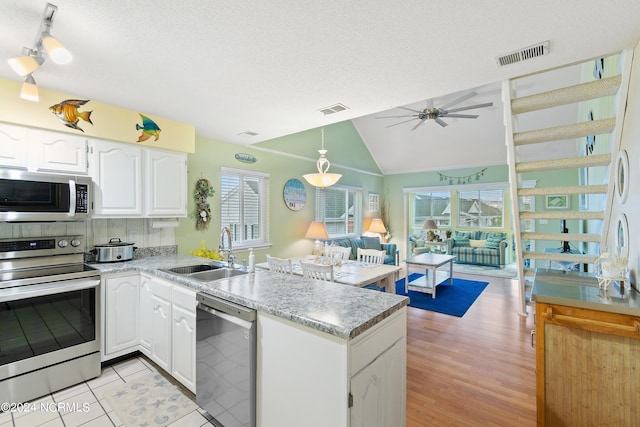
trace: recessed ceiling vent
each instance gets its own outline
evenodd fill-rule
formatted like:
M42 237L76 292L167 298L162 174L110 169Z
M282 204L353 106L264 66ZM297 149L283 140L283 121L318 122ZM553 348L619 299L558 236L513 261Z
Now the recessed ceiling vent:
M253 137L258 135L258 133L251 131L247 131L237 134L239 136L249 137Z
M549 40L541 43L518 50L498 57L497 56L496 60L499 66L503 66L545 55L549 54Z
M347 110L349 108L344 105L339 103L334 105L320 109L319 111L326 115L332 114Z

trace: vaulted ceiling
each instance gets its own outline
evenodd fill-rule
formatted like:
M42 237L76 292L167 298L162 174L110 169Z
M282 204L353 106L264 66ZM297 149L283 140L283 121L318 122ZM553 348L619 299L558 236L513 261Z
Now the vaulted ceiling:
M125 1L83 0L53 0L59 9L51 31L75 55L72 63L63 67L47 61L34 75L39 86L195 125L197 134L211 139L246 145L346 120L352 121L383 173L391 173L505 163L500 86L502 80L634 47L640 38L640 1L579 1L525 0L399 1L273 0L266 2L239 0L147 0ZM2 0L0 18L0 77L20 81L5 60L20 55L23 45L32 48L46 3L41 0ZM405 114L398 105L422 110L431 102L438 107L473 88L479 94L468 103L493 102L493 107L474 110L479 119L448 119L444 129L431 121L412 131L413 123L387 127L394 120L375 117ZM547 40L551 43L548 55L499 68L495 57ZM339 102L349 109L325 117L319 110ZM316 157L317 146L309 147L309 157ZM242 134L248 131L257 133L252 138Z

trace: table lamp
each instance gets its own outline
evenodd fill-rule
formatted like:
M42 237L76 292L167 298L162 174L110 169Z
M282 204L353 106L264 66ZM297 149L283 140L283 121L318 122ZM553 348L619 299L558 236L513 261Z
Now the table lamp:
M426 219L424 223L422 228L430 231L439 229L438 228L437 223L432 219Z
M313 246L312 255L322 255L322 242L318 239L328 239L329 237L327 231L323 222L317 221L312 221L309 226L305 235L305 239L306 238L316 239Z
M374 233L378 233L379 235L380 242L383 243L384 239L383 235L387 233L387 231L384 224L381 219L377 218L374 218L371 223L369 228L368 231Z

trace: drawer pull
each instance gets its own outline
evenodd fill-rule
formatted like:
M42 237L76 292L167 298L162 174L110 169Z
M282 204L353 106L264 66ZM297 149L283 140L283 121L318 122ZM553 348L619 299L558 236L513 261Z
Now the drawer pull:
M550 306L548 307L545 314L548 320L554 320L557 322L572 325L579 327L592 327L603 328L628 333L634 333L640 336L640 322L637 320L633 320L633 325L625 325L606 322L597 320L578 318L576 317L558 314L554 314Z

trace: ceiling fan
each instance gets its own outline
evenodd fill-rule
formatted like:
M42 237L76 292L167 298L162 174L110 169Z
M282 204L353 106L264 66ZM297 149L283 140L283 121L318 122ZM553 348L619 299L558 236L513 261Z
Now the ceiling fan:
M461 111L493 106L493 102L479 104L451 109L448 108L477 95L477 92L470 92L440 107L428 107L422 110L416 110L405 107L396 107L416 113L398 116L388 116L376 117L377 119L396 118L401 118L412 117L409 119L385 127L390 127L416 120L420 121L410 130L415 130L427 120L432 119L441 126L444 127L448 125L442 118L444 117L457 118L471 118L475 119L479 115L461 114L451 114Z

